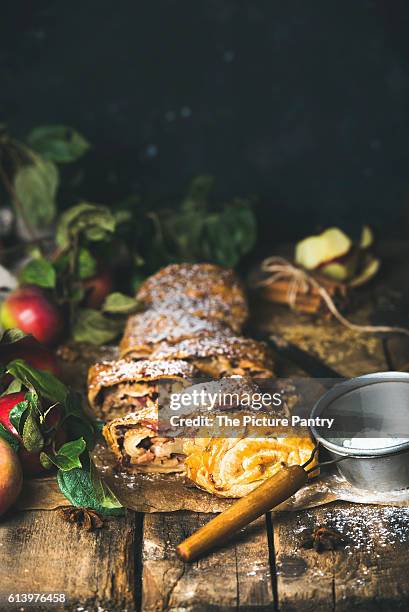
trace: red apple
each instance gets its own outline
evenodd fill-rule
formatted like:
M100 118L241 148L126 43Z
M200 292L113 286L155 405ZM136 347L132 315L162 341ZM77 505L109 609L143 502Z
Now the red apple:
M22 359L34 368L46 371L60 378L62 373L61 369L60 360L54 351L38 342L33 336L28 335L15 342L6 343L8 342L0 343L0 363L8 363L16 359Z
M12 448L4 439L0 438L0 517L15 502L21 491L23 479L21 465L17 456L17 455Z
M22 346L21 350L13 352L13 357L10 359L22 359L33 367L50 373L59 378L62 373L60 364L57 355L44 346L40 346L30 350L31 349L24 350Z
M24 286L11 292L1 306L0 315L0 321L5 329L18 328L27 333L31 333L38 341L48 345L55 344L60 336L63 326L62 316L57 307L48 297L44 291L37 287L33 286Z
M96 275L86 279L83 282L83 286L86 292L85 305L90 308L99 309L107 296L112 290L113 284L111 271L101 271Z
M18 403L25 400L25 392L13 393L0 397L0 423L13 435L20 441L20 448L18 453L24 473L30 475L37 475L46 471L41 464L40 459L40 453L29 452L23 447L21 438L17 431L11 422L9 416L10 410ZM43 427L47 431L53 428L57 428L62 418L62 410L57 406L50 411L46 417ZM54 439L55 448L57 449L66 441L66 434L63 428L58 428L55 434Z

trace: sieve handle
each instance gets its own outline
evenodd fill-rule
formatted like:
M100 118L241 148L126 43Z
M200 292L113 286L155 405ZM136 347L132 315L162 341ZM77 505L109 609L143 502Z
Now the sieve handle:
M176 551L179 557L185 561L192 561L222 543L231 535L290 497L302 487L308 480L307 472L299 465L285 467L246 496L240 499L177 546Z

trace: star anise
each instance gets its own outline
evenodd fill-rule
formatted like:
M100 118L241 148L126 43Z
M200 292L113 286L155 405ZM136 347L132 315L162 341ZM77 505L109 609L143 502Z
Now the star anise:
M345 544L345 537L338 531L336 529L323 526L320 526L306 533L301 543L301 547L308 549L314 548L315 551L319 553L330 550L335 550L337 547Z
M103 524L103 519L98 512L89 508L77 507L71 506L73 507L64 508L60 509L60 514L65 521L72 523L74 523L80 527L90 531L102 528Z

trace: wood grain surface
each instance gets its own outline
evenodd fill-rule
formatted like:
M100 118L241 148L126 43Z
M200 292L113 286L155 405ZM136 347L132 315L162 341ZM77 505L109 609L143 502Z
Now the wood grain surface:
M342 503L337 504L296 513L272 513L276 561L277 588L279 609L283 611L320 611L334 610L345 612L355 609L376 611L409 610L409 584L405 570L409 565L408 528L405 524L407 517L398 515L390 522L390 509ZM347 538L347 547L319 554L315 551L302 549L303 529L311 529L321 525L336 526Z
M142 581L143 588L142 609L147 612L166 610L184 610L195 611L211 609L218 610L271 610L273 606L272 579L269 560L269 550L264 516L245 529L231 542L221 549L191 564L185 564L176 557L175 548L178 543L209 520L213 516L186 512L145 515L143 532Z
M27 511L8 516L0 521L0 610L21 610L21 605L7 603L7 596L11 593L65 593L67 602L66 606L45 604L33 604L31 610L85 609L120 610L135 610L135 551L138 547L139 517L130 512L124 518L113 518L106 521L102 529L89 532L63 520L57 511Z

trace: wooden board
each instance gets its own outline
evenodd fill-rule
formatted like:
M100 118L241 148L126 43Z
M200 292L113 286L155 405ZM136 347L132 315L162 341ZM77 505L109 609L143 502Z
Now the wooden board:
M325 507L295 513L272 513L274 529L274 544L276 560L278 607L283 612L298 611L309 612L333 610L345 612L355 609L374 611L407 610L409 606L409 582L407 578L407 568L409 564L409 531L407 511L398 513L389 508L382 508L371 506L352 506L342 502ZM348 542L345 548L320 554L302 548L303 528L311 529L320 525L334 526L347 537Z
M135 549L138 545L138 517L132 513L123 518L108 519L101 530L88 532L64 521L55 511L29 511L12 514L0 522L0 610L20 610L23 605L6 603L9 593L65 593L67 601L66 605L38 604L28 609L41 610L76 609L78 605L84 609L95 610L99 605L102 610L134 610L135 588L135 568L134 559Z
M178 512L170 514L145 515L143 532L142 583L143 587L142 608L144 612L154 612L164 610L227 610L271 610L273 604L272 581L270 570L268 543L264 517L248 527L228 545L192 564L185 564L176 557L175 548L178 543L209 520L212 516L186 512Z

